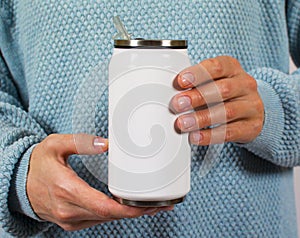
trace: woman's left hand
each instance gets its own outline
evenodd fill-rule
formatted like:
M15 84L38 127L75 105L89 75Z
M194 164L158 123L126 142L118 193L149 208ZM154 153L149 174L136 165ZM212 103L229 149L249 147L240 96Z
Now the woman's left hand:
M205 145L229 142L247 143L255 139L260 133L262 129L264 120L264 108L263 103L258 93L256 80L244 71L237 59L227 56L220 56L215 58L205 60L198 64L185 69L175 78L174 84L177 89L182 91L173 97L171 101L171 106L176 113L186 113L179 116L175 122L175 126L181 133L189 133L189 137L190 143L198 145Z

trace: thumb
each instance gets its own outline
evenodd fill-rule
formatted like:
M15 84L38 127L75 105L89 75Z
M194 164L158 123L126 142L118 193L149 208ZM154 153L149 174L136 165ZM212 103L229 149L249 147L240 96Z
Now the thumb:
M76 154L87 155L91 155L100 154L108 150L108 140L101 137L96 136L88 134L73 134L73 139L76 149Z
M57 135L61 137L60 140L59 140L62 146L55 147L59 150L58 152L63 155L79 154L84 155L93 155L100 154L108 150L108 140L101 137L96 136L88 134L82 134L71 134Z

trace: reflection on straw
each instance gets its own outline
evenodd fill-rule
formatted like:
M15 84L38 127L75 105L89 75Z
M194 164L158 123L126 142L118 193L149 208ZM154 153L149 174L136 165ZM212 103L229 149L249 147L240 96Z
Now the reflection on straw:
M130 36L127 31L125 27L119 17L120 16L115 16L114 18L113 16L113 21L116 28L118 32L113 38L115 39L119 39L130 40Z

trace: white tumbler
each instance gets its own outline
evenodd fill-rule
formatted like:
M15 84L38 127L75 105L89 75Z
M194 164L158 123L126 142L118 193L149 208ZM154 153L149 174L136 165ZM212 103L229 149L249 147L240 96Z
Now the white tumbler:
M187 52L187 42L183 40L152 40L136 39L134 40L114 40L114 52L109 65L109 155L108 182L109 190L120 203L133 206L140 206L155 207L166 206L182 202L190 189L190 147L187 134L178 134L173 126L177 116L169 108L170 99L178 92L173 86L173 80L180 71L191 65Z

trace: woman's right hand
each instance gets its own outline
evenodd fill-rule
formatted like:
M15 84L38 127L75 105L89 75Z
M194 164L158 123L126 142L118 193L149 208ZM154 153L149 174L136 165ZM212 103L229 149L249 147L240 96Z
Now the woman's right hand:
M30 165L27 180L27 192L29 200L34 211L41 219L55 223L67 231L83 229L102 223L123 218L135 218L146 214L151 215L163 210L172 210L174 207L154 208L141 208L125 206L120 204L101 192L91 187L76 174L68 164L68 156L72 154L98 154L106 151L108 147L107 140L102 138L84 134L79 137L84 136L84 141L87 143L83 150L77 151L74 134L53 134L46 138L33 149L30 160Z

